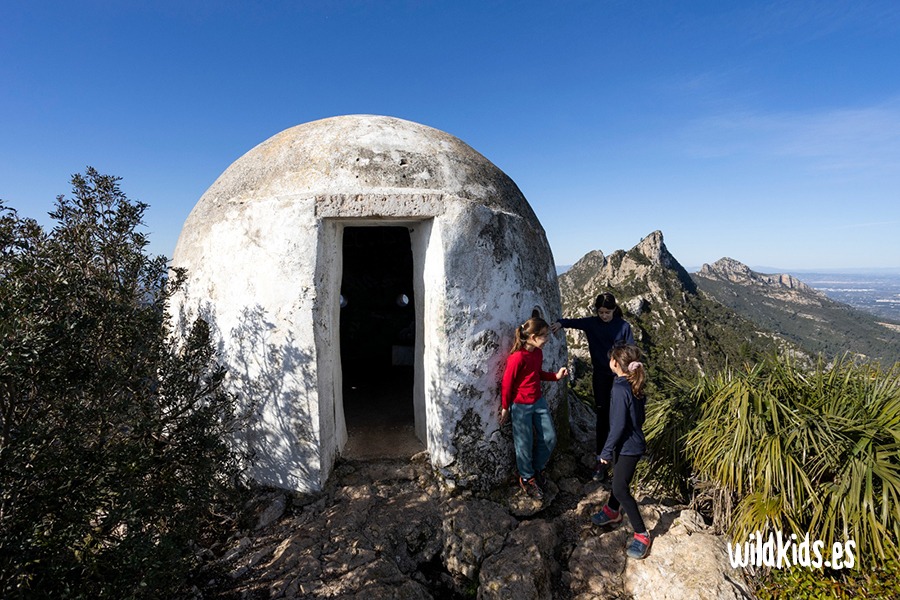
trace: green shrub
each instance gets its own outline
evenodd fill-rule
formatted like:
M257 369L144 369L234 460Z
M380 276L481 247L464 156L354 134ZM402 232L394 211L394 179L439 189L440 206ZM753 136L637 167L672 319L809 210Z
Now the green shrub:
M787 358L777 358L740 370L727 369L703 389L703 416L687 438L688 455L700 480L710 483L716 491L716 520L739 540L746 540L751 532L775 529L823 540L828 548L833 541L855 540L859 559L869 567L895 558L900 533L900 368L882 370L879 366L842 361L828 367L821 362L813 369L802 368Z
M699 419L703 401L708 395L706 388L711 380L700 377L695 383L686 379L674 377L651 370L651 376L656 376L648 385L645 423L643 428L647 443L648 466L645 479L661 486L669 492L684 496L690 495L692 467L686 448L686 438ZM655 379L662 379L658 384Z
M900 572L896 562L889 561L882 565L861 569L836 571L795 568L772 571L763 575L756 583L756 592L759 600L775 600L783 598L802 600L836 599L843 600L893 600L900 597Z
M196 559L197 546L208 542L217 509L231 501L239 465L227 441L235 426L232 400L219 390L224 372L214 364L207 325L199 320L179 348L170 340L165 311L168 298L178 284L167 276L166 258L145 255L146 238L139 230L146 205L127 200L116 179L88 169L86 175L73 176L73 198L58 197L50 233L0 204L0 518L0 597L161 598L179 596Z
M595 409L595 403L593 391L593 368L590 361L574 356L571 359L571 369L573 373L571 384L571 388L581 400L593 409Z

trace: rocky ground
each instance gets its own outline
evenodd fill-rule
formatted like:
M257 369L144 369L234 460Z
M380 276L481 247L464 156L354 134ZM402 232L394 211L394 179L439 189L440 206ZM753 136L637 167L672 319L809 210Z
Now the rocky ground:
M632 533L628 524L607 531L591 526L590 518L610 493L606 485L590 481L588 467L561 453L555 458L551 470L550 492L542 504L525 497L512 482L489 497L478 497L435 475L424 452L408 460L396 459L345 462L338 465L325 490L316 495L296 496L276 491L260 492L255 501L255 528L235 534L228 547L210 549L201 597L219 600L294 598L420 599L561 599L752 598L740 572L730 568L723 539L709 532L700 515L686 507L644 496L638 498L654 542L649 556L642 561L626 558L624 551Z

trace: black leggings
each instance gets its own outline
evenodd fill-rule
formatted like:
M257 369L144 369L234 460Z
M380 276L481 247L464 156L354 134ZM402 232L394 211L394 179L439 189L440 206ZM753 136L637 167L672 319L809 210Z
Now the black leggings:
M610 373L599 372L598 368L594 373L592 380L595 403L596 421L596 453L598 457L601 454L609 432L609 413L611 388L615 378Z
M644 533L646 529L635 499L631 494L630 487L640 456L618 455L615 461L612 485L612 493L607 502L610 509L618 511L621 505L636 533Z

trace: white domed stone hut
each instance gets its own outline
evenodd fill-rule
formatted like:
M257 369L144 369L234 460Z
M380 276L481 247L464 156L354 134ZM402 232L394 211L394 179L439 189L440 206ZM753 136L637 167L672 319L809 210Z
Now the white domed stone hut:
M425 449L433 465L464 485L494 484L514 469L510 435L498 427L499 384L515 327L534 314L553 319L561 312L554 262L542 226L515 183L482 155L452 135L415 123L381 116L343 116L307 123L281 132L240 157L209 188L188 217L174 253L173 266L187 268L186 285L172 301L173 319L183 324L198 316L209 322L223 362L228 369L227 386L253 417L243 442L251 452L251 475L262 484L300 491L320 490L339 455L365 456L374 444L410 455ZM565 361L564 338L555 336L545 348L545 370L557 370ZM545 390L552 408L562 399L562 385L551 385Z

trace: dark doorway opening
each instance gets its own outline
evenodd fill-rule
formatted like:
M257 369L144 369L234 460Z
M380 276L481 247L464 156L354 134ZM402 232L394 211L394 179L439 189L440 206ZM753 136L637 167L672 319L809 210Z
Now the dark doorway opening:
M388 226L345 227L343 234L343 269L341 286L340 347L344 414L348 437L343 453L346 458L375 458L411 456L425 448L415 435L413 392L415 351L415 315L413 293L413 259L409 231L406 227Z

